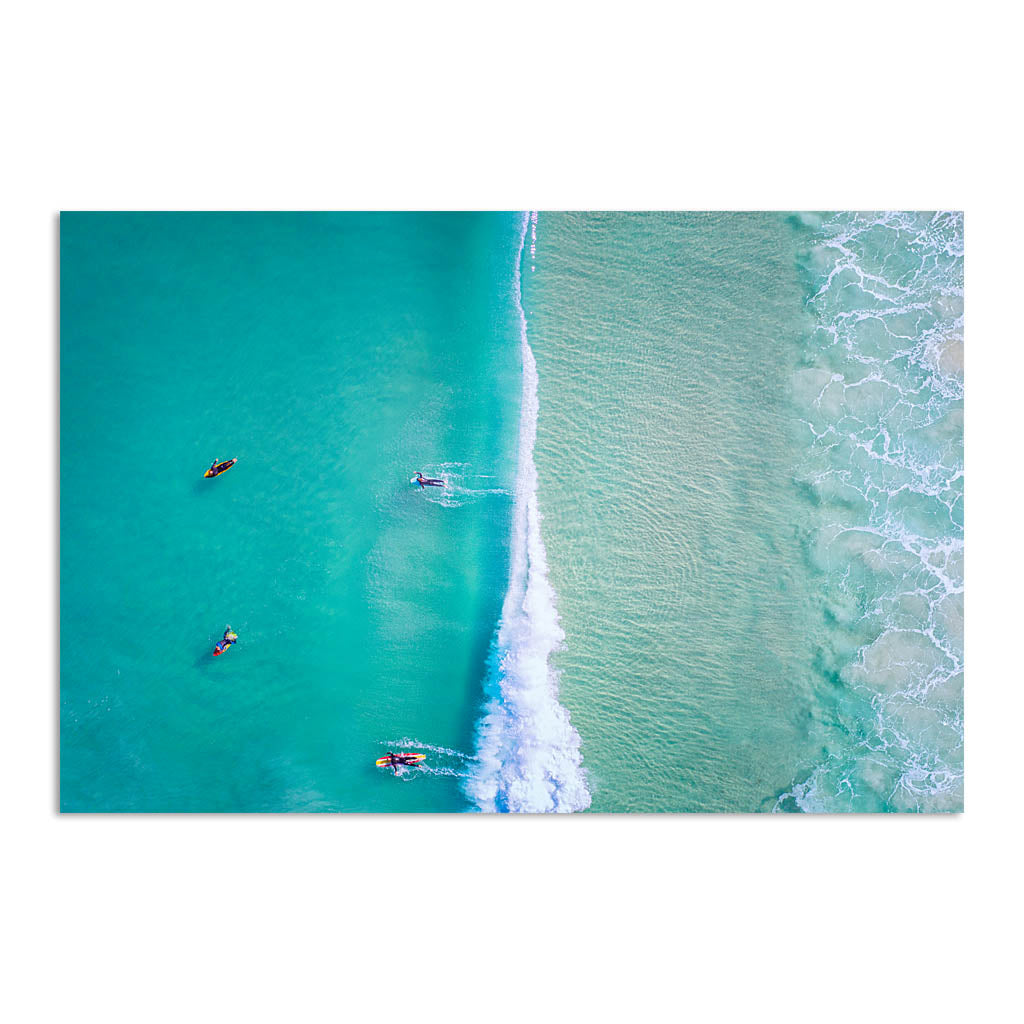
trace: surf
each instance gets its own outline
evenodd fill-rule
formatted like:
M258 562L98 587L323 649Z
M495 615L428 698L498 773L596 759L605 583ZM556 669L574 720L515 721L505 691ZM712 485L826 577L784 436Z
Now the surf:
M533 223L535 246L536 215L523 214L513 282L513 297L519 324L522 365L522 384L517 471L514 489L509 584L489 658L485 686L486 708L477 726L476 754L464 791L480 811L489 812L570 812L584 810L592 803L582 759L580 738L558 698L558 673L550 663L551 655L565 643L557 612L555 592L549 580L537 492L538 478L533 456L539 408L537 366L528 339L526 315L522 305L521 272L528 227Z
M963 221L958 213L837 215L821 227L805 260L809 290L808 307L815 319L806 368L799 372L795 390L809 436L801 478L817 501L808 552L823 574L824 610L832 640L821 658L829 677L821 691L840 695L839 727L830 739L824 760L805 769L775 806L780 810L960 810L963 802L963 495Z

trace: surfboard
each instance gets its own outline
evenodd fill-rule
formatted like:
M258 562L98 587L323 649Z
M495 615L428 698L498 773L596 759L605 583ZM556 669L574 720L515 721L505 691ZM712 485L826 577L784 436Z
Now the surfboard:
M403 758L406 764L418 764L426 759L426 754L418 753L397 753L396 756ZM390 767L388 758L385 756L376 760L376 766L385 767Z
M218 463L207 470L204 474L204 478L210 478L218 476L232 467L238 460L236 457L231 459Z

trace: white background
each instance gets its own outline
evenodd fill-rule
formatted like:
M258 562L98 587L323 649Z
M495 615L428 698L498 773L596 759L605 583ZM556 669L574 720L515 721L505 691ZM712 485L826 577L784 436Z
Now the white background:
M1020 1007L1013 985L1021 954L1016 738L1021 734L1019 629L1021 345L1019 26L986 15L982 3L677 5L517 3L378 3L372 12L335 3L39 3L7 9L0 37L4 487L3 688L3 976L0 1009L8 1021L613 1020L957 1021L1001 1019ZM966 209L968 361L967 813L935 818L645 817L498 820L475 817L102 817L57 815L56 214L60 209L191 208L859 208L879 206Z

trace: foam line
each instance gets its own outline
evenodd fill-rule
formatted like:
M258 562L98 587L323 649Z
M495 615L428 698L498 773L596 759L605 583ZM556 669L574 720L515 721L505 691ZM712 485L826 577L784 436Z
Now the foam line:
M514 274L514 299L518 313L523 373L517 472L514 492L510 575L508 589L491 655L486 683L487 706L477 728L477 756L464 788L481 811L568 812L586 809L591 801L580 751L580 739L558 697L558 677L548 658L564 641L557 614L555 592L550 584L537 497L537 472L533 457L539 407L537 366L529 343L521 292L521 270L528 226L537 218L524 214Z

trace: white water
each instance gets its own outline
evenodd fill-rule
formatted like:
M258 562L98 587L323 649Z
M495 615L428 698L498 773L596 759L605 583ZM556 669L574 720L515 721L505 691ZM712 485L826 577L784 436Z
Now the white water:
M568 812L587 809L591 801L580 751L580 739L558 697L558 675L549 663L550 656L565 641L557 615L555 593L550 583L537 498L537 473L533 457L539 407L536 363L527 339L527 324L521 301L521 266L530 217L524 214L515 274L514 295L520 321L523 384L517 473L514 496L510 577L486 683L487 706L477 729L477 757L464 787L481 811Z
M805 259L816 285L807 302L818 320L808 346L808 366L799 371L794 384L810 437L808 459L801 472L818 502L811 556L824 572L823 607L834 625L821 659L834 672L825 692L842 695L845 709L835 716L841 727L828 739L825 760L802 770L791 789L779 798L777 809L932 811L961 810L963 805L964 556L963 369L963 222L960 214L891 212L879 215L838 214L818 229L820 240Z

